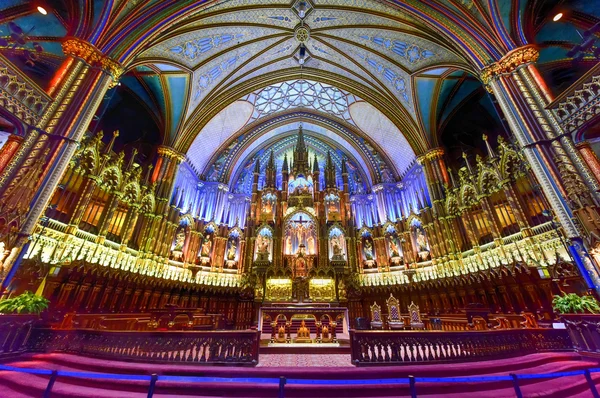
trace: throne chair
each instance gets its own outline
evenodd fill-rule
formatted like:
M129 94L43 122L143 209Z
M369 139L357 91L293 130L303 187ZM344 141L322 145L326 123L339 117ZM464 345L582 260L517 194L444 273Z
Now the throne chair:
M381 316L381 308L375 301L374 304L370 306L371 314L371 329L382 329L383 325L383 322Z
M388 310L388 323L390 329L395 330L404 329L404 322L402 318L400 313L398 300L390 293L390 297L386 301L387 306Z
M411 329L425 329L424 323L422 322L420 314L419 306L415 304L411 300L411 304L408 306L408 310L410 319L410 323Z

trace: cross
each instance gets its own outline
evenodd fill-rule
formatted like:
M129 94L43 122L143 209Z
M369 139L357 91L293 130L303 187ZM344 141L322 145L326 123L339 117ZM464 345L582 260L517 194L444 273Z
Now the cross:
M299 218L300 219L294 222L301 224L299 225L303 226L304 223L308 223L311 221L309 220L303 220L302 215L300 215Z

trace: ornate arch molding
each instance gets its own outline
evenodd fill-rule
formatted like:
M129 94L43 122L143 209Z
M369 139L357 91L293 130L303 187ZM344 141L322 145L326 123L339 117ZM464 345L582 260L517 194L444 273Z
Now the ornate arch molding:
M352 93L373 105L392 121L405 136L417 156L428 151L427 139L422 134L413 118L397 99L391 99L353 80L327 72L309 68L301 69L289 69L271 73L248 80L212 98L209 102L199 105L188 120L182 134L175 143L175 148L182 153L186 153L196 136L209 121L227 106L245 95L268 86L290 80L307 79L331 85Z
M219 180L227 181L237 172L234 167L240 159L241 154L259 137L278 127L294 122L307 120L317 125L331 130L341 135L358 153L362 155L362 159L367 166L372 180L375 184L381 182L382 177L377 158L371 153L369 149L361 139L365 140L369 145L376 149L384 162L397 179L405 170L397 170L396 166L387 155L385 151L376 144L367 136L350 124L334 119L330 116L314 111L300 111L294 110L274 114L267 118L261 119L246 127L226 141L213 156L208 163L210 165L214 163L221 152L231 146L232 142L245 135L242 143L233 148L224 164ZM208 171L208 167L202 171L203 175Z

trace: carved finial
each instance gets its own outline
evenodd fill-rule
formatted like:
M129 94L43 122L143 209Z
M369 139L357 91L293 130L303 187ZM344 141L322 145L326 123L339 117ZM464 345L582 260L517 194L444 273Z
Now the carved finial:
M468 157L466 153L464 151L462 155L462 156L465 161L468 170L472 175L473 171L470 164L468 160Z
M149 185L148 184L150 180L151 172L153 168L153 166L151 163L148 167L145 180L145 185Z
M456 183L454 177L452 169L448 167L447 170L448 173L450 177L451 183L453 188L456 187Z
M482 137L485 143L489 156L491 159L495 159L497 157L488 140L487 134L486 136L484 133L483 137Z
M113 133L113 136L107 147L106 146L105 154L109 154L112 150L114 143L116 139L119 135L119 130L115 130Z
M137 156L138 152L136 148L133 148L130 158L127 168L129 170L131 169L135 161L135 157Z

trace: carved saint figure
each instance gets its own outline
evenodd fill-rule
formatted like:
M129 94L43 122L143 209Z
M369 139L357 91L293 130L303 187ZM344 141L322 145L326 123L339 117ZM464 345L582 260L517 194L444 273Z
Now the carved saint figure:
M204 257L209 257L210 255L211 245L211 241L209 236L206 236L203 241L203 242L201 250L201 256Z
M290 236L289 235L286 239L286 254L293 254L292 244L292 240Z
M315 245L314 238L311 236L309 236L307 240L308 246L308 254L314 254L315 252Z
M398 257L400 256L399 251L400 253L398 245L394 237L390 237L389 243L389 247L390 251L392 257Z
M335 257L339 257L343 255L343 252L342 247L340 243L340 238L336 236L332 238L332 242L333 254Z
M418 246L420 252L427 251L428 251L428 247L426 237L421 228L417 228L417 235L416 239Z
M236 243L234 240L230 240L230 244L229 248L227 252L227 260L235 260L237 245L236 247Z
M374 258L372 243L371 244L370 240L366 239L364 243L363 251L365 255L365 259L368 260L373 260Z
M259 239L258 246L258 253L267 254L269 253L269 240L267 237L260 235L258 239Z

